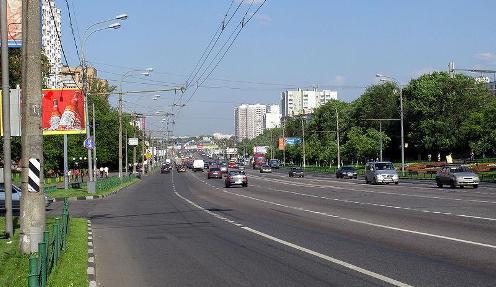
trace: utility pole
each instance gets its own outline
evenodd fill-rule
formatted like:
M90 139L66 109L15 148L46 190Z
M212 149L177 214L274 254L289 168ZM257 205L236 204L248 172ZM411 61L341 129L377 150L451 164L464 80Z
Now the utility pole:
M97 165L96 148L96 127L95 120L96 116L95 111L95 105L93 101L92 106L92 115L93 133L93 140L95 144L93 150L94 168L93 168L95 176L94 177L95 183L97 179L96 173L97 169Z
M142 175L145 175L145 139L145 118L143 115L142 120L142 137L143 141L142 148L141 158L142 162Z
M3 132L3 145L4 163L3 174L4 182L6 218L5 229L7 238L12 238L13 232L12 194L11 171L11 136L10 113L10 98L9 75L8 48L8 35L7 10L7 0L1 0L0 10L1 9L0 15L1 39L1 60L2 82L2 110Z
M379 129L380 135L379 133L380 139L380 160L382 163L383 159L383 147L382 130L382 121L379 121L379 127L380 131Z
M64 134L64 189L68 190L68 180L69 182L68 173L68 135L66 134Z
M340 153L340 144L339 127L339 119L338 110L336 106L336 129L337 147L337 168L340 168L341 164Z
M22 168L21 181L22 192L20 218L20 248L23 253L38 252L38 244L42 239L45 226L45 201L43 189L43 142L41 126L41 82L41 17L39 0L24 0L22 7L22 83L21 106L22 120L21 118L22 132L21 142L22 148L21 164Z
M283 123L282 135L283 139L283 165L286 166L286 151L285 142L286 144L285 137L285 129L286 121L284 118Z
M305 134L304 121L304 117L301 117L302 133L302 143L303 159L303 166L304 170L306 166L306 162L305 145Z
M136 145L134 145L133 148L133 174L136 174ZM133 138L136 138L136 117L135 113L132 114L133 122L133 126L134 134Z
M401 155L402 167L401 165L402 176L405 176L405 151L404 132L404 117L403 102L403 98L402 93L403 93L401 85L398 84L398 87L400 95L400 114L401 134Z
M126 176L129 176L128 169L128 131L126 127L125 138L125 163L126 167L125 165L125 170Z

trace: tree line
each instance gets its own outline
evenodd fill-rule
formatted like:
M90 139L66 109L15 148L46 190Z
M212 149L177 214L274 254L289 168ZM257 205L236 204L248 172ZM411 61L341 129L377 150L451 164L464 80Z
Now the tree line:
M282 128L269 129L254 139L238 143L238 151L251 153L254 145L268 145L276 158L282 159L285 155L286 162L302 163L303 144L287 146L285 152L278 150L278 139L284 135L288 137L302 137L305 130L304 145L307 164L328 165L337 163L337 117L339 121L339 137L341 160L345 163L360 162L379 158L381 142L383 149L383 159L398 160L401 154L400 111L400 87L389 81L368 87L360 97L350 103L337 100L330 101L316 109L312 115L283 119ZM401 88L403 99L405 150L406 159L411 161L426 160L430 156L434 159L438 154L443 157L451 153L454 158L468 158L472 152L478 158L496 156L496 98L484 83L477 82L474 78L461 74L451 74L444 72L433 72L412 80L405 86Z

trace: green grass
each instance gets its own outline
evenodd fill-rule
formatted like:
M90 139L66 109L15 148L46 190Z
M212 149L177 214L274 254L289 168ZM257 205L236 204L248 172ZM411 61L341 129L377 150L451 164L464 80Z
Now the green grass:
M59 198L76 197L94 195L106 195L118 189L126 187L139 181L139 179L135 178L133 178L126 182L124 182L120 184L107 189L99 190L96 193L92 194L88 193L86 187L84 187L81 189L68 189L66 190L62 189L58 189L54 191L47 193L47 196L51 198Z
M18 247L19 245L19 227L17 219L14 220L14 237L10 240L3 238L5 227L5 217L0 217L0 232L2 232L0 239L0 286L24 287L27 286L28 264L29 256L21 254Z
M86 273L88 256L87 249L87 230L86 219L82 218L71 218L69 228L69 234L67 244L67 249L64 251L60 260L48 278L48 286L53 287L84 286L88 286L87 275Z

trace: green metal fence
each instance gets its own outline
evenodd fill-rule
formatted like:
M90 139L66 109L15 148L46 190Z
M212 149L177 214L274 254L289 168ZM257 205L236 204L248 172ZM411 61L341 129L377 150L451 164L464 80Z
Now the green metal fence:
M111 189L116 187L122 184L130 181L136 177L134 175L130 175L128 176L124 176L120 178L118 176L114 176L107 178L101 179L97 179L96 184L97 191L103 191Z
M64 201L62 218L56 218L54 223L51 226L51 232L47 230L43 235L43 241L38 244L38 253L32 254L29 259L29 264L28 287L46 287L48 276L59 260L62 253L66 248L67 239L69 231L69 204L66 198Z

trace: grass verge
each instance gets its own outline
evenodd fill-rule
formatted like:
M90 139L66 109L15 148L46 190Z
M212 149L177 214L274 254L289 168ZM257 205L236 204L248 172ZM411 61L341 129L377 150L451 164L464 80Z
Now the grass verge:
M5 217L0 217L0 232L2 232L0 239L0 286L24 287L27 286L28 265L29 255L22 255L18 248L19 244L19 227L17 218L14 219L14 237L6 240L3 233L5 229Z
M58 198L77 197L95 195L106 195L118 189L120 189L126 187L135 183L140 180L138 178L134 178L122 183L107 189L99 190L96 193L92 194L88 193L86 188L78 189L71 189L63 190L65 189L60 189L47 193L47 196L51 198Z

